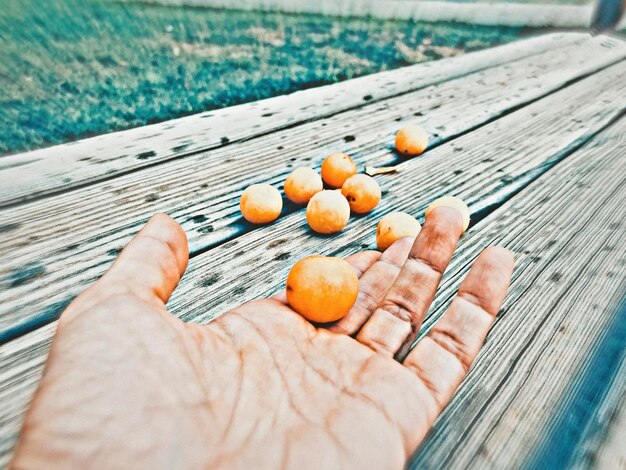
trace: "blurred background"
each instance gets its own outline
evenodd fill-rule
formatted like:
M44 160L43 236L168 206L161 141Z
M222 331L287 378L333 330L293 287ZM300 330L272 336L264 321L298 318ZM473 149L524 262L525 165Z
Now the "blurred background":
M406 0L374 2L230 1L194 0L183 3L173 0L122 1L106 0L7 0L0 11L0 100L0 155L12 154L104 133L157 122L203 111L274 96L411 64L448 57L560 28L585 28L593 7L585 0L538 0L534 3L514 4L510 14L501 14L502 2L469 11L466 3L451 3L442 10L441 3ZM558 6L561 10L536 10Z

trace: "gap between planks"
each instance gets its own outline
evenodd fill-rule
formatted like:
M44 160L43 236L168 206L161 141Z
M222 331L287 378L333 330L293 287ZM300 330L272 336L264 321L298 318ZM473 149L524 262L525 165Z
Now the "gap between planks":
M42 263L42 254L47 250L40 239L36 245L26 243L21 250L14 246L10 249L11 257L7 260L9 264L2 267L2 272L5 286L13 284L12 275L10 266L20 267L34 278L33 282L25 283L3 291L0 295L3 299L3 307L5 311L14 312L22 310L7 300L23 297L25 291L30 294L29 301L32 306L32 292L35 285L43 286L52 284L49 274L56 269L55 275L57 280L53 282L60 290L67 289L70 294L81 290L83 286L77 284L97 278L104 270L110 261L117 253L121 238L124 243L136 229L137 222L127 223L122 227L122 231L114 225L114 219L120 219L121 215L113 203L103 203L101 194L94 190L92 199L95 206L104 205L104 213L112 214L110 222L113 226L109 234L99 232L101 225L109 223L102 213L95 212L95 227L90 234L92 238L87 239L87 243L83 243L68 250L67 242L71 239L73 243L87 235L82 235L77 224L84 224L84 212L93 213L85 205L85 197L74 201L72 205L63 198L58 204L56 208L62 212L56 214L52 207L45 207L45 204L54 200L33 203L34 207L32 212L45 214L41 220L42 232L26 225L23 229L21 234L19 230L14 236L18 243L22 243L27 238L29 233L37 233L37 239L45 235L45 225L54 225L54 220L63 217L63 228L67 225L76 228L63 236L54 230L48 232L52 245L50 259ZM26 324L27 328L35 327L46 321L53 319L64 307L72 295L62 295L50 296L50 292L40 292L37 287L35 290L46 302L40 313L42 320L39 324ZM573 80L570 76L563 77L563 70L560 66L552 75L547 72L540 76L539 71L530 70L533 78L526 86L533 90L533 83L541 84L546 82L551 83L547 77L558 77L557 85L565 80L569 83ZM236 211L236 196L242 185L238 185L236 191L225 200L230 201L228 209L229 218L222 212L217 211L216 217L225 218L227 226L223 230L228 230L233 224L233 218L240 219L239 215ZM571 58L565 53L562 58L574 69L578 69L583 66L581 73L590 70L584 68L584 64L591 61L588 57L582 56L577 57L579 62L573 62ZM209 239L211 234L203 234L201 229L195 232L187 229L193 247L194 238ZM589 53L596 53L604 50L604 39L600 38L595 40ZM476 100L476 109L471 108L467 111L470 116L476 113L484 104L485 97L479 96ZM450 112L447 108L439 109L437 115L440 122L445 122ZM373 158L387 158L389 151L377 141L379 155ZM611 55L615 49L608 49L607 53L612 60L623 55L623 43L617 50L616 55ZM463 129L442 127L442 133L452 133L456 130L458 134L463 134ZM490 118L504 114L502 110L498 111L496 102L495 109L486 117ZM537 91L525 96L526 100L536 99ZM182 204L184 200L189 199L187 193L183 193L186 197L180 196L177 201ZM516 74L510 68L504 66L505 74ZM134 183L141 195L142 182ZM163 182L162 175L156 175L155 185L159 179ZM19 258L21 253L32 259ZM77 253L82 253L83 260L77 258ZM79 279L75 276L72 272L79 273ZM124 207L128 206L128 201L124 200ZM192 175L199 170L191 169ZM592 69L598 65L588 64ZM539 63L539 69L546 68ZM457 86L463 89L463 82ZM372 126L378 122L375 117ZM510 101L510 97L506 96L505 101ZM23 218L23 208L19 212ZM50 222L46 221L47 216L51 218ZM221 180L226 178L220 173ZM464 179L456 176L452 179ZM108 251L109 257L103 257ZM37 250L32 247L40 245ZM93 258L98 260L94 265ZM174 204L171 200L166 204ZM33 258L33 250L37 254ZM188 186L184 184L183 191ZM113 242L107 239L113 237ZM117 190L110 190L113 194ZM492 172L493 177L498 175ZM277 162L279 166L284 164Z

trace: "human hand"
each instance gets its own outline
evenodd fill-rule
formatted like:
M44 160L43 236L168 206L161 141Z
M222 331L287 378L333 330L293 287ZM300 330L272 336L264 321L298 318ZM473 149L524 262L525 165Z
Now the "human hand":
M464 377L477 354L507 292L513 267L513 254L501 248L488 248L479 256L446 313L409 353L409 348L434 297L438 284L462 233L461 215L450 208L437 208L429 217L416 240L400 239L385 252L365 251L347 258L360 276L358 300L349 314L329 329L314 327L287 306L284 294L244 304L206 325L186 324L169 313L165 305L185 270L189 258L186 237L179 225L166 215L155 215L121 254L109 271L70 305L60 318L41 383L27 413L12 468L295 468L302 470L309 468L401 468L424 437Z

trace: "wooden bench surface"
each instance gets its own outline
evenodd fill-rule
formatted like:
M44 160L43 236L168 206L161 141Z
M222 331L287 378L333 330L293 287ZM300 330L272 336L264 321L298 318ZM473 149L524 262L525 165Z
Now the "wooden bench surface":
M583 468L626 463L623 445L626 393L626 306L622 305L626 288L626 158L626 41L618 37L572 33L543 36L452 59L423 64L258 102L0 159L0 451L0 467L8 461L26 407L39 380L56 319L71 299L104 272L120 250L154 211L165 211L187 230L192 256L187 273L168 305L175 314L189 321L206 322L235 305L279 291L294 261L313 252L343 256L374 245L375 225L383 214L402 209L421 218L427 204L447 192L463 197L471 207L473 222L451 264L424 327L426 331L441 314L473 260L484 247L497 243L516 252L516 268L509 296L479 358L461 388L411 462L412 467L497 468L573 463ZM278 222L260 229L244 222L238 212L238 197L245 186L262 181L280 185L293 166L319 166L324 156L337 149L351 154L359 166L397 164L398 173L377 176L385 196L373 213L352 219L344 231L332 237L315 236L307 229L302 208L287 204ZM433 137L428 151L417 159L398 159L393 150L393 133L409 121L423 125Z

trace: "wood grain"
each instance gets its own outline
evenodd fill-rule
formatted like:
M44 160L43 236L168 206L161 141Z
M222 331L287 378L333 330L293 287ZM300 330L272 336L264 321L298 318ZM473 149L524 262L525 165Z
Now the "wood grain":
M596 38L549 54L545 54L448 82L372 105L202 155L190 156L184 162L176 161L62 195L1 211L4 223L13 229L4 233L0 249L0 324L5 328L28 315L39 315L46 321L58 314L78 291L99 277L136 230L155 211L167 211L182 224L188 234L192 252L202 252L254 229L240 218L237 198L246 185L262 180L280 184L292 166L306 165L339 147L351 153L359 164L388 162L396 157L390 148L398 118L411 120L420 112L419 121L425 123L439 144L473 129L564 85L626 55L624 43L604 38ZM611 87L619 86L609 79L592 77L587 84L574 88L580 92L561 91L565 103L577 113L592 112L591 117L583 114L563 138L578 138L581 132L596 129L621 106L620 100L609 103L592 103L596 96L592 80L599 80ZM490 164L474 152L469 158L466 149L481 145L479 137L465 145L447 146L448 151L460 154L456 158L459 164L452 173L449 166L438 181L453 185L479 170L477 177L485 181L505 178L505 165L479 173ZM549 109L563 99L550 97L550 104L538 107L513 124L516 128L548 118L541 115L542 109L553 117L554 111ZM501 139L490 152L504 155L513 169L519 159L514 152L501 152L512 147ZM499 134L499 124L495 124L489 136ZM345 142L344 133L354 137L354 142ZM442 154L435 148L424 156ZM552 137L547 135L545 145L552 145ZM523 147L527 144L521 139L516 145ZM232 164L239 157L242 166ZM579 100L586 104L578 111Z
M0 159L0 207L67 190L98 181L105 180L165 161L180 158L190 153L224 146L230 143L247 140L276 130L334 114L447 80L570 44L589 36L581 33L558 33L529 39L452 59L447 59L374 74L352 80L242 105L199 114L158 124L108 134Z
M621 302L626 282L626 255L622 241L625 234L626 193L623 189L626 179L622 155L626 132L626 122L621 122L566 160L513 200L505 213L493 213L493 230L482 235L491 242L512 248L517 253L516 273L502 314L493 329L472 371L412 462L411 468L521 468L533 460L533 455L542 445L542 436L552 436L565 430L549 428L557 413L573 413L567 405L579 391L581 373L602 341ZM597 384L599 394L603 386L620 382L612 380ZM429 320L429 327L440 312L437 308Z
M559 395L587 355L590 344L617 303L626 281L624 252L614 249L623 238L626 203L623 146L626 138L623 119L576 152L571 139L588 133L589 118L583 128L574 126L583 114L579 110L590 112L584 93L575 94L575 88L594 91L597 101L594 113L602 112L602 92L616 96L608 83L623 87L624 63L601 73L608 81L582 81L567 91L580 98L576 110L547 101L544 106L553 112L551 120L538 119L532 126L530 116L550 98L564 106L562 95L553 95L443 146L425 158L406 161L399 175L411 182L414 193L385 196L393 202L381 212L395 208L420 213L429 200L454 184L444 172L439 183L428 185L429 176L441 173L446 167L455 168L464 160L452 148L462 142L475 144L466 157L476 165L475 172L464 175L467 180L458 193L470 200L480 200L485 191L498 192L498 184L489 184L490 174L482 185L471 183L489 168L506 160L504 147L498 147L497 137L515 150L515 173L503 172L503 186L514 183L508 179L526 175L542 157L544 165L561 154L562 161L529 186L468 231L448 271L426 325L427 329L441 313L472 261L484 247L496 243L510 247L518 254L515 278L503 315L498 321L473 371L416 458L416 465L436 466L450 456L450 467L459 469L485 458L480 443L499 434L506 436L506 448L490 445L489 462L502 463L503 456L518 460L527 454L537 427L550 417L539 416L519 433L511 433L510 420L522 421L533 415L550 414L532 405ZM374 219L361 218L335 239L312 236L294 223L297 213L275 225L282 227L247 234L196 257L180 289L194 292L192 300L179 293L170 306L179 316L196 321L207 321L233 302L240 302L281 289L286 271L296 258L315 251L346 255L372 243ZM39 377L53 326L48 326L0 347L0 453L8 460L22 414ZM566 136L549 144L540 134ZM531 386L527 402L516 390ZM524 413L508 405L517 396ZM500 159L481 163L477 156ZM517 132L521 121L527 123L524 133ZM511 414L504 422L498 418L505 413ZM262 267L269 264L271 273L267 275ZM246 262L248 266L244 272L237 268ZM226 264L233 269L222 271L217 271ZM297 241L293 246L286 233ZM588 315L595 301L594 315ZM536 363L545 369L532 369Z
M517 265L514 281L504 311L488 339L484 350L462 389L437 425L434 433L420 451L417 462L437 467L451 447L461 448L482 442L478 436L462 432L470 420L479 416L485 425L508 432L506 453L513 449L523 453L528 451L528 435L521 439L497 418L507 403L491 403L498 397L513 394L532 370L535 356L563 364L566 358L570 368L560 371L561 381L551 379L555 374L534 372L535 387L542 395L526 403L527 407L553 394L576 374L571 373L579 364L577 355L588 354L584 347L590 343L615 304L617 288L626 281L624 253L617 257L615 251L598 250L603 256L596 256L596 245L602 247L619 240L625 229L622 219L626 194L620 190L625 181L621 156L626 129L622 122L604 132L468 231L448 271L425 327L429 328L441 314L473 260L483 247L497 243L507 246L516 252ZM53 326L48 326L0 348L0 452L6 462L18 428L21 415L38 380ZM577 316L569 317L571 303L580 302L580 291L589 292L589 284L598 284L600 291L592 298L598 302L593 318L595 325L589 324L587 309L577 309ZM605 271L598 272L593 263L600 263L607 269L618 268L611 283L606 283ZM559 341L550 347L534 347L528 341ZM466 455L466 461L471 463L486 451L482 450L476 454ZM506 373L514 366L519 369L513 381ZM454 461L449 468L464 468L461 463ZM526 419L527 413L516 415L518 420ZM277 289L283 283L278 279L273 279ZM481 408L488 404L489 415ZM578 348L568 347L575 340ZM441 446L445 448L440 454L435 453ZM497 397L488 397L497 389ZM474 408L464 414L471 404Z
M589 346L587 358L572 375L569 387L562 392L564 398L553 410L552 417L541 436L540 443L530 462L532 468L590 468L597 466L608 468L622 468L626 462L623 446L620 455L617 443L624 431L620 411L626 390L626 352L624 345L626 338L626 297L620 307L612 312L606 312L607 322L594 338L585 338L586 341L596 341ZM603 250L616 248L618 253L625 248L618 245L613 247L605 246ZM612 280L614 273L610 271L603 274ZM597 309L592 306L592 315ZM586 324L581 322L583 329Z

